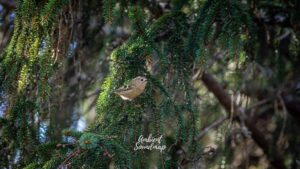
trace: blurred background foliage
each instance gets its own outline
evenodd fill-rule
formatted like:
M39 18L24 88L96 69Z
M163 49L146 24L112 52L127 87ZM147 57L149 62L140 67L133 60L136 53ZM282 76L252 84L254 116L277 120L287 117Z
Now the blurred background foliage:
M299 75L300 55L300 0L223 0L104 0L59 0L38 1L34 0L0 0L0 168L42 168L46 169L55 168L143 168L182 169L230 168L265 169L269 168L282 169L300 169L300 140L299 136L300 112L300 79ZM145 76L149 80L144 93L132 101L124 101L113 91L137 76ZM163 152L143 150L134 151L134 147L140 135L148 136L150 134L156 137L163 135L162 145L168 146Z

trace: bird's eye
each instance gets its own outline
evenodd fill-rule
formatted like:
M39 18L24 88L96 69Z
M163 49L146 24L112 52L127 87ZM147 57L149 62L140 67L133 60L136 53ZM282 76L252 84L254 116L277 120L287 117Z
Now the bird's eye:
M141 81L144 81L144 79L141 79Z

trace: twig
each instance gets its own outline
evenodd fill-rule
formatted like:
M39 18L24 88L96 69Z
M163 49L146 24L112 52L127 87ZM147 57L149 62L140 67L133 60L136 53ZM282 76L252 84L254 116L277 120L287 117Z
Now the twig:
M269 102L270 101L272 100L270 99L265 99L260 101L259 101L255 103L253 105L249 105L251 106L247 109L249 110L263 105Z
M80 153L80 148L77 148L75 151L71 152L63 162L59 165L58 169L63 169L64 167L63 166L72 158L76 156Z
M103 153L103 156L105 156L109 158L111 161L113 157L113 155L109 153L107 149L105 149Z
M214 128L216 128L222 124L222 123L230 117L227 116L225 117L223 117L218 119L212 123L208 126L207 126L202 129L201 130L200 134L195 138L195 140L199 140L210 130Z
M283 99L281 95L281 92L278 92L277 96L279 99L280 103L282 107L283 112L284 114L283 113L284 119L283 124L281 130L277 143L277 144L281 145L279 144L283 141L283 137L286 126L287 118L287 113L288 115L287 110L287 109Z

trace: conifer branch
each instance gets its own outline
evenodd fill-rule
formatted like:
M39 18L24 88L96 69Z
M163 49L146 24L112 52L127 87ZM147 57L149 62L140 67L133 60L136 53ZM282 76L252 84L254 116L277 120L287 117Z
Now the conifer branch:
M232 109L233 109L233 113L234 119L238 120L239 121L244 121L247 128L251 131L252 135L251 135L253 139L257 144L264 152L267 156L272 166L276 169L286 169L283 159L280 153L277 149L271 154L269 150L270 150L270 145L262 132L259 131L252 120L248 118L244 118L242 110L237 105L233 104L233 108L232 107L232 101L229 95L228 94L218 82L208 73L204 72L201 78L202 81L209 91L211 91L228 113L229 117Z
M81 149L80 148L76 148L74 151L69 154L63 162L59 165L58 169L63 169L67 162L74 157L80 154L81 153Z

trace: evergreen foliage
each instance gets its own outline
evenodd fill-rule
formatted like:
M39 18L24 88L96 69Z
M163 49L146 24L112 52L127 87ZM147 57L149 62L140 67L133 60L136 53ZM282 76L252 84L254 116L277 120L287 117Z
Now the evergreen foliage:
M11 147L9 154L15 158L7 159L10 161L3 161L0 166L2 167L6 166L17 158L18 162L15 167L21 167L30 163L35 157L35 147L41 143L39 139L39 128L36 122L43 113L43 105L49 96L50 92L50 88L49 79L53 73L55 65L54 59L51 52L52 40L51 36L55 24L53 19L57 18L58 12L62 5L67 2L61 1L58 3L54 0L42 3L31 0L18 1L16 16L14 23L14 32L10 42L6 50L1 54L0 79L1 89L8 96L9 106L5 112L6 116L4 120L8 123L1 130L1 145L7 146Z

